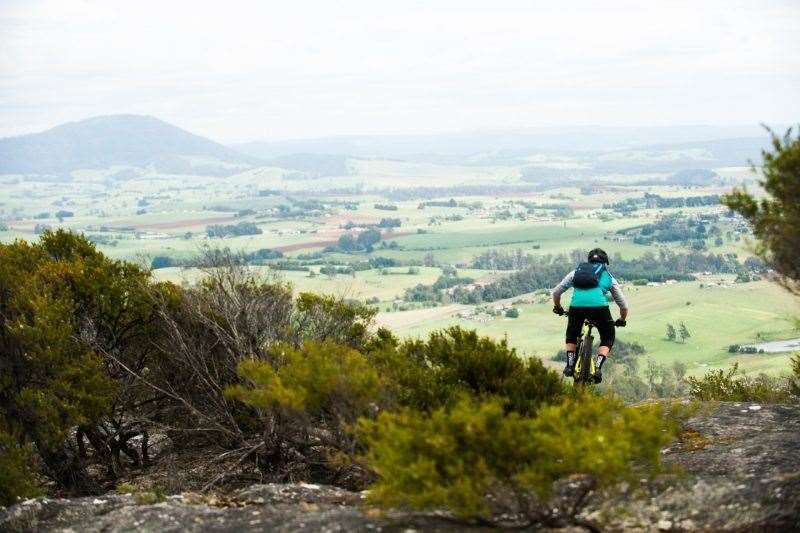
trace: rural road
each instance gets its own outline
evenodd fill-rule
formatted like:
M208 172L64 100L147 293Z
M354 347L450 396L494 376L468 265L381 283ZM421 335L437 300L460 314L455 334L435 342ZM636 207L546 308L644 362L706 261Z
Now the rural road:
M780 341L775 341L743 346L744 347L754 347L759 350L763 349L765 353L776 353L785 352L800 351L800 338L792 339Z

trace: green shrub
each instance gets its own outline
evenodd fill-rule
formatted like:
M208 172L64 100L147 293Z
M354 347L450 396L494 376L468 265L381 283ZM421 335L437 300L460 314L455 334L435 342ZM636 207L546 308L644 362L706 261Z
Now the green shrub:
M37 243L20 241L0 245L0 352L0 424L21 443L33 442L45 468L44 472L63 487L81 491L96 488L86 475L79 461L64 443L71 429L77 426L90 427L111 415L111 406L121 406L118 379L124 372L116 365L108 364L103 355L112 351L119 360L141 362L151 345L152 302L146 289L150 274L135 265L108 259L84 237L60 230L56 232L45 231Z
M0 505L10 505L22 499L38 495L39 491L32 479L30 472L29 451L22 447L8 434L0 431Z
M691 376L685 379L689 386L689 394L695 399L705 401L750 401L766 403L778 403L788 401L791 391L791 383L787 379L760 374L754 378L739 373L737 362L730 369L726 371L722 369L710 371L699 379Z
M332 416L343 420L352 421L369 411L370 406L378 402L383 387L381 378L368 359L358 351L330 342L307 342L299 349L281 345L273 350L276 367L269 362L251 359L240 362L239 374L254 385L250 386L239 385L228 388L227 395L254 407L263 409L278 408L310 416Z
M791 393L795 396L800 397L800 354L792 357L791 359L792 375L790 379L790 387Z
M297 297L294 321L294 329L301 339L320 340L328 340L355 348L360 349L365 345L370 336L368 329L369 324L377 313L373 307L357 302L347 301L331 296L326 296L309 293L302 293Z
M115 487L115 491L120 494L133 494L137 491L136 487L131 484L127 483L120 483Z
M277 348L271 362L255 360L243 361L239 366L240 375L252 384L229 387L225 394L254 408L261 424L260 433L264 435L261 465L268 479L276 482L303 479L328 483L334 483L361 490L371 478L371 473L359 466L355 453L361 448L353 429L358 417L372 417L384 402L384 382L369 360L361 353L348 347L329 342L307 342L299 349L284 346Z
M623 480L634 482L659 473L660 450L676 433L675 417L668 417L660 404L628 408L614 398L583 394L556 405L543 406L534 418L507 412L499 399L480 400L463 396L449 408L441 407L427 414L412 410L381 414L376 421L361 421L359 428L368 446L366 460L381 477L370 489L369 501L383 507L409 507L416 510L446 508L462 518L475 517L489 518L499 512L525 515L530 522L545 523L554 519L550 502L556 482L577 474L588 477L596 488L608 488Z
M137 505L154 505L166 501L166 496L162 490L158 488L151 491L135 493L134 497Z
M523 414L532 414L541 404L559 400L566 392L560 375L544 366L540 359L533 357L523 360L505 340L497 341L488 337L481 337L473 330L469 331L456 326L431 333L427 341L411 340L401 344L385 329L366 347L369 354L394 385L400 405L425 411L429 411L451 403L464 393L502 399L507 409Z

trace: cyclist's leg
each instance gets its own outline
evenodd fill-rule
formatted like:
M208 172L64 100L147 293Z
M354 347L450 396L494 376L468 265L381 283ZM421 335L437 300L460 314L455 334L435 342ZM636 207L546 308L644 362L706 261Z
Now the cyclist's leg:
M595 381L599 383L602 379L602 367L612 348L615 340L615 326L610 311L608 307L598 308L593 317L597 326L598 331L600 335L600 343L597 354L597 361L595 367Z
M584 318L584 314L581 308L571 307L569 313L568 321L566 329L565 350L567 354L567 361L563 373L567 376L572 376L574 372L577 345L577 341L582 329Z

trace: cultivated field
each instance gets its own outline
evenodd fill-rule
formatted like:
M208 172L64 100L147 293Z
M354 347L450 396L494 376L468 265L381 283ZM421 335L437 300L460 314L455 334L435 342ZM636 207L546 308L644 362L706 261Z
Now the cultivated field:
M638 228L655 224L671 216L688 221L706 219L709 236L700 235L703 254L735 254L740 262L752 255L748 234L717 205L673 208L641 204L633 210L612 209L609 205L652 195L667 199L709 196L730 190L730 184L753 179L743 168L716 169L723 181L691 186L658 184L667 174L617 175L598 176L589 191L572 184L539 186L523 179L521 165L440 164L374 159L349 161L349 175L299 178L279 168L260 168L225 178L174 176L140 172L130 179L116 180L101 171L75 172L70 181L30 181L14 176L2 177L0 240L33 239L42 229L62 227L85 233L108 255L149 265L154 258L161 258L155 277L179 283L194 283L202 273L192 262L204 248L223 248L247 254L268 250L283 257L259 262L258 272L290 282L295 290L325 293L369 303L379 309L378 323L392 328L401 336L422 336L432 330L458 324L497 337L505 337L519 350L548 359L562 346L564 321L551 313L549 299L543 292L485 304L481 309L517 307L520 318L504 318L504 310L497 313L476 312L475 306L446 299L436 302L407 300L407 291L419 286L431 287L449 268L478 287L512 274L514 270L474 269L469 266L478 255L494 252L542 257L600 246L628 261L664 249L688 254L699 241L680 240L642 244L633 242ZM629 328L620 332L621 339L643 343L649 357L662 362L685 360L692 374L738 362L744 370L778 372L785 367L788 354L730 354L727 346L797 337L791 318L800 314L797 301L769 281L734 283L733 276L702 277L697 281L658 286L626 286L633 310ZM377 227L382 239L367 249L340 249L339 238ZM210 237L209 227L248 224L258 229L256 234ZM692 336L683 343L665 340L665 325L685 322ZM573 267L572 260L564 260L563 273Z

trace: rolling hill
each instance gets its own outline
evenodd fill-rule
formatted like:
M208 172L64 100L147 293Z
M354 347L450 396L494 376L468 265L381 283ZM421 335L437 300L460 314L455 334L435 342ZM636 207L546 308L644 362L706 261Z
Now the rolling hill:
M108 115L64 124L43 132L10 138L0 139L0 174L64 175L79 169L103 169L115 166L126 166L155 169L164 173L210 175L228 175L260 164L256 158L246 155L206 138L196 135L151 116L133 115Z

